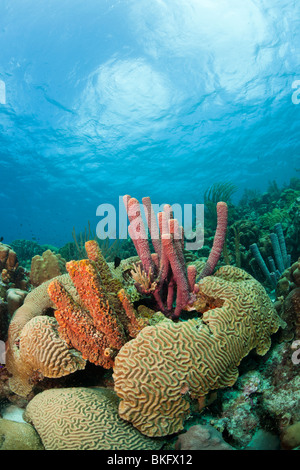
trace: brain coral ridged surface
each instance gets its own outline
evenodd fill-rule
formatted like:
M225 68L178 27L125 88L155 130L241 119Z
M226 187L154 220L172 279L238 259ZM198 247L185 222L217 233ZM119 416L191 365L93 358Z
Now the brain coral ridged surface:
M164 436L181 430L190 410L190 397L197 399L202 407L205 395L212 390L233 385L238 377L238 364L255 347L258 354L264 355L270 347L270 335L276 331L282 323L263 287L250 275L238 268L226 266L219 269L215 275L204 278L200 283L200 293L222 302L222 306L204 312L202 318L177 323L167 320L157 325L144 328L137 337L122 347L115 361L114 372L115 390L120 398L119 413L122 418L132 422L135 427L147 436Z
M143 435L130 424L121 419L118 415L118 398L112 390L104 389L91 389L80 387L76 388L52 389L38 394L31 400L26 409L24 418L36 428L46 450L148 450L161 449L163 441L149 438Z
M52 378L57 378L65 376L71 373L85 368L86 362L78 351L69 348L65 342L59 337L57 326L57 321L53 318L45 316L37 316L28 322L22 330L19 343L19 365L18 374L10 378L10 386L14 391L20 395L25 396L31 391L35 380L45 377Z
M47 290L51 280L42 284L30 292L25 299L24 303L14 314L9 327L8 335L6 359L6 366L11 376L9 380L10 389L15 393L22 396L26 396L33 388L35 381L40 380L41 376L54 377L60 377L78 369L82 369L85 363L77 352L73 350L68 350L67 344L63 340L58 338L57 329L58 324L54 318L42 318L43 313L54 305L49 296ZM62 282L66 289L74 296L78 295L67 273L56 278ZM57 358L59 361L64 357L68 357L69 361L64 360L59 362L62 367L59 374ZM54 366L52 373L49 366ZM47 350L51 355L47 356ZM56 348L56 354L53 353Z

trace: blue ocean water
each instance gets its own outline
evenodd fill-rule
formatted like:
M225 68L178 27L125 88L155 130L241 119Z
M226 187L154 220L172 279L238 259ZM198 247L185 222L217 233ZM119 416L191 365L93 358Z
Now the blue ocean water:
M298 0L84 0L0 0L0 185L1 233L6 243L22 238L60 246L70 240L73 226L80 231L90 222L95 229L97 221L96 212L98 204L109 203L118 206L119 196L126 194L140 198L147 195L156 203L202 204L204 191L214 183L228 181L239 186L234 198L240 198L245 188L265 191L270 180L282 185L299 174L300 92L300 4Z

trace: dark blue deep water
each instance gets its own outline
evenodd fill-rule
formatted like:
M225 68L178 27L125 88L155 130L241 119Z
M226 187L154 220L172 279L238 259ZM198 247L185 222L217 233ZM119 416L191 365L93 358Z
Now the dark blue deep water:
M7 244L16 239L31 239L59 246L70 240L73 226L80 232L91 220L92 228L97 227L96 207L103 203L118 204L119 196L127 193L138 198L148 195L157 203L202 204L204 191L214 183L229 181L239 188L233 197L238 201L245 189L266 191L269 182L275 181L280 187L299 175L300 91L300 4L297 0L45 0L0 0L0 178L1 235Z

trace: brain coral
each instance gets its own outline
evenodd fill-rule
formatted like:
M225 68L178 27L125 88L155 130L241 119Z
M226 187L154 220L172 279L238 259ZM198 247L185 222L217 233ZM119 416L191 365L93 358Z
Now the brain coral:
M278 330L282 323L263 287L251 276L242 270L231 266L226 266L219 269L214 276L205 277L199 284L199 298L203 296L215 300L217 307L204 311L202 318L176 323L169 320L143 329L136 338L124 345L115 360L114 372L115 390L120 398L119 413L122 418L128 420L144 434L150 436L163 436L182 430L184 421L190 413L190 398L197 399L202 408L209 391L233 385L237 379L239 362L254 348L260 356L266 353L271 344L270 335Z
M29 402L24 415L25 419L35 427L44 445L46 450L149 450L160 449L164 441L151 439L143 435L128 423L122 420L118 415L118 398L112 390L104 389L91 389L79 387L80 388L51 389L38 394Z
M44 350L44 339L42 339L35 322L30 323L32 319L42 315L48 311L46 310L55 306L49 297L47 290L51 281L47 281L40 286L30 292L25 299L24 303L21 307L17 309L13 316L9 327L6 356L6 366L11 376L9 380L9 385L12 391L22 396L26 396L29 393L33 386L32 374L34 369L37 373L33 374L38 378L37 372L38 370L43 374L44 367L41 363L38 367L37 362L38 354L41 358ZM73 285L68 274L64 274L57 278L73 296L78 295ZM28 347L30 351L32 344L32 340L36 342L39 337L41 341L40 345L36 345L38 351L33 355L34 366L29 364ZM44 331L53 334L56 339L56 334L52 329L57 327L52 323L52 328L50 328L51 320ZM31 338L31 342L27 347L25 344L25 338ZM40 322L40 326L46 325L47 320ZM61 341L61 347L66 348L65 342ZM32 332L36 332L37 336L31 337ZM31 334L29 329L34 326ZM47 336L48 340L52 336ZM23 332L26 325L25 332Z
M52 378L58 378L67 375L77 370L85 368L86 362L78 351L69 348L65 342L58 334L57 321L53 318L45 316L37 316L27 322L21 332L19 341L15 346L15 355L18 362L18 373L11 377L9 383L11 389L20 395L25 396L31 391L35 382L45 377Z

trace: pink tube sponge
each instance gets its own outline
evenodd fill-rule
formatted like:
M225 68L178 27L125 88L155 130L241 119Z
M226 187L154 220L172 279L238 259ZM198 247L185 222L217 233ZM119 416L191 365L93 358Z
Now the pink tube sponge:
M195 293L198 288L195 284L197 272L195 265L186 267L184 255L184 231L174 216L171 206L166 204L162 212L157 213L157 220L149 197L143 198L143 206L155 254L151 254L148 239L148 235L141 214L141 207L137 199L127 195L123 199L130 223L128 229L141 262L134 273L134 277L138 291L146 295L152 294L158 307L165 315L178 318L182 310L190 310L195 300ZM202 278L212 273L220 257L225 240L227 225L227 204L220 201L217 205L218 222L212 249L206 264L200 276Z
M216 230L212 249L210 253L207 261L200 275L200 278L203 278L212 274L220 258L223 248L226 236L228 217L228 205L224 202L217 202L217 226Z

